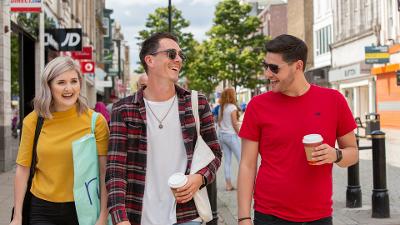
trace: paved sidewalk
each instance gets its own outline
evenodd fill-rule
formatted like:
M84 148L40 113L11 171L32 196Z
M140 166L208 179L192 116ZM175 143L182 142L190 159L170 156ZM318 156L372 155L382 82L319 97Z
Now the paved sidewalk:
M389 191L390 205L390 211L391 217L386 219L375 219L371 218L371 200L373 184L372 177L372 155L371 150L364 150L360 152L360 180L362 192L362 208L354 209L349 209L345 207L346 200L347 176L347 170L334 165L333 186L334 194L333 198L334 202L334 225L400 225L400 130L383 129L386 134L386 147L387 165L386 169L387 175L387 187ZM228 225L232 225L236 224L237 214L236 191L225 192L223 169L218 170L218 197L219 205L224 206L229 210L219 208L219 212L222 219ZM362 140L359 146L364 146L371 145L370 141ZM237 172L237 162L233 158L232 163L233 171Z
M370 150L365 150L360 152L360 179L362 191L362 195L363 207L358 209L349 209L345 208L345 198L347 182L347 170L335 166L334 169L334 225L400 225L400 134L400 130L384 130L387 134L386 151L387 159L387 184L389 192L391 218L385 219L371 219L371 212L372 178L372 155ZM218 172L217 180L219 221L219 225L235 225L237 217L236 191L225 192L223 169L222 165ZM13 170L0 174L0 225L8 225L11 210L13 203L13 186L15 170ZM238 165L233 159L233 171L236 173ZM360 145L364 146L369 144L368 141L363 140Z

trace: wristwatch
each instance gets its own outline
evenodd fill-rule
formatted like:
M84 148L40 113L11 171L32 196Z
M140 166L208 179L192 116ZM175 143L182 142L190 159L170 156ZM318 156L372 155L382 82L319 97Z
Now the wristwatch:
M334 163L338 163L342 160L343 156L342 154L342 150L341 150L337 148L335 148L336 152L337 159L336 160Z

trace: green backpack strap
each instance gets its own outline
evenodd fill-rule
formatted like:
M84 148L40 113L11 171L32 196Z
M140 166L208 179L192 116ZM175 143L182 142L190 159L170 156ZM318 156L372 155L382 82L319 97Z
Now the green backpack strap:
M91 133L92 133L94 134L96 123L97 118L98 114L97 112L93 112L92 116L91 125Z

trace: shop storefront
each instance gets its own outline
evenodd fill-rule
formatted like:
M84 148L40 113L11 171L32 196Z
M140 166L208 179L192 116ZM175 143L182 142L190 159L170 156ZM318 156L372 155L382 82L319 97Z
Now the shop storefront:
M370 73L371 66L364 63L363 61L359 63L353 64L339 68L335 68L329 71L329 81L332 87L340 91L346 98L351 109L353 113L354 117L360 117L362 121L365 121L365 115L369 113L376 112L375 89L375 81L374 77Z
M400 128L400 63L395 63L393 64L388 64L385 66L375 67L370 70L372 74L376 75L376 91L377 107L377 111L380 115L381 125L383 127L387 127Z

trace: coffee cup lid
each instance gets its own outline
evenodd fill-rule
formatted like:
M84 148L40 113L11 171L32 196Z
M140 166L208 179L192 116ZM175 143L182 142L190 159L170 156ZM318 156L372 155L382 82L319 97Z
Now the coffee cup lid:
M323 140L322 136L319 134L308 134L310 135L305 135L303 138L303 142L304 144L308 144L322 142Z
M187 181L187 176L182 173L178 172L179 173L175 173L169 177L168 182L169 187L173 188L177 188L181 187L185 185Z

